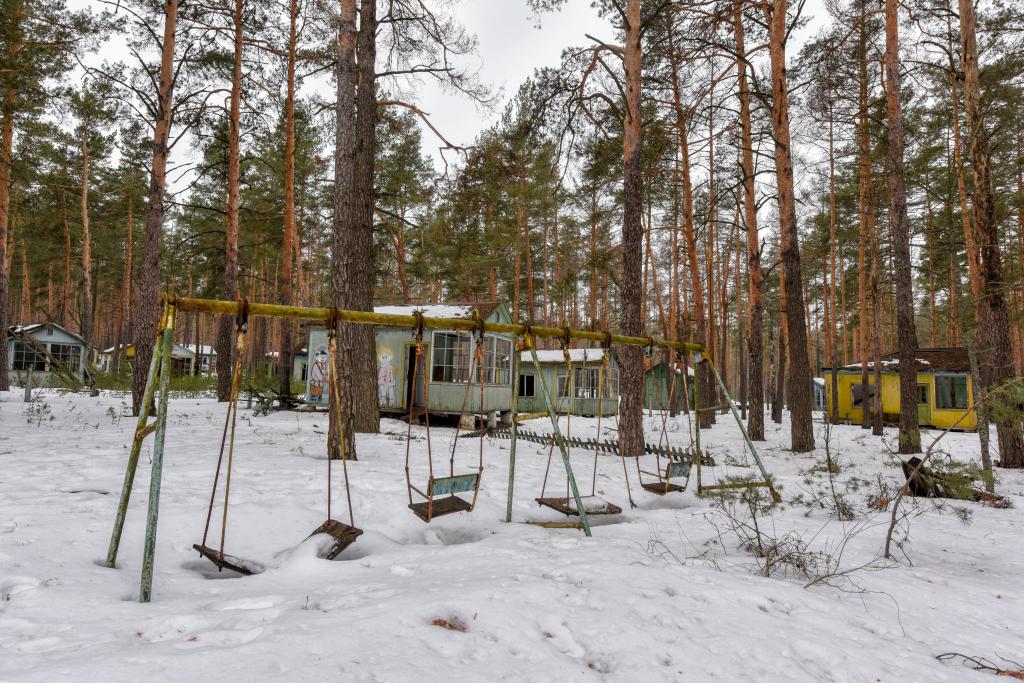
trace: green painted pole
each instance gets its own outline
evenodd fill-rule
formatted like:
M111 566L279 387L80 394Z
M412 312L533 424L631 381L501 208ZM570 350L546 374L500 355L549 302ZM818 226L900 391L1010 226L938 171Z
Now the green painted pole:
M557 414L554 408L542 371L533 341L531 338L529 344L532 359L536 375L540 378L545 402L553 427L555 440L558 445L565 468L569 485L575 502L582 527L586 536L592 536L584 507L579 493L569 457L567 446L559 428Z
M509 458L509 471L506 514L505 522L509 524L512 520L512 512L516 458L517 432L517 421L518 395L520 383L519 358L520 353L513 344L514 357L513 362L513 388L511 412L512 425L511 430L511 438Z
M106 561L106 566L112 568L116 567L116 560L140 454L145 436L150 407L155 390L159 355L155 346L151 360L132 446L126 469L125 475ZM163 335L157 334L157 343L161 341Z
M729 406L733 416L737 423L745 441L761 473L775 503L781 502L781 496L775 489L769 475L760 458L758 453L745 428L738 412L730 395L715 366L709 362L710 366L716 380Z
M151 598L157 524L168 407L170 377L172 373L172 358L175 311L174 306L168 305L165 316L166 325L164 330L161 351L159 395L157 411L147 523L144 548L139 602L149 602Z

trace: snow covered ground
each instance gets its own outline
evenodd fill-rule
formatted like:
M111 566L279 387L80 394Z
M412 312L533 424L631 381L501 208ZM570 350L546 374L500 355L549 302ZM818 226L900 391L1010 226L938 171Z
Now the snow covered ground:
M487 439L483 483L476 510L423 524L408 509L403 471L405 424L384 419L380 435L359 435L359 462L350 464L355 520L366 533L335 562L320 560L302 539L324 519L326 415L283 413L258 418L240 409L227 550L269 565L265 573L242 579L218 573L190 548L201 538L224 408L207 399L174 399L171 406L152 604L137 603L151 440L146 442L116 570L102 567L134 426L123 396L105 395L97 399L51 393L29 405L15 392L0 395L0 680L193 680L215 676L233 680L566 680L951 681L988 680L991 676L934 659L945 651L1024 660L1024 475L999 470L998 487L1017 507L1004 511L969 503L971 525L926 505L909 523L908 560L806 588L807 579L757 576L753 557L726 532L711 502L688 492L659 498L639 490L632 462L629 471L637 509L629 509L620 459L601 456L596 491L627 510L616 519L593 519L593 539L571 529L546 529L517 522L558 519L557 513L536 507L548 448L520 443L513 524L504 523L509 441ZM784 427L770 424L762 453L788 502L759 521L772 535L801 534L814 549L835 552L852 529L841 558L841 570L869 563L880 554L889 514L869 511L866 502L878 475L895 485L903 478L881 444L857 427L835 427L831 445L843 467L837 478L858 519L841 523L822 508L791 501L827 486L822 454L790 454ZM746 461L736 425L724 418L702 437L719 464ZM977 436L956 433L943 440L945 450L961 459L976 457ZM413 478L422 485L426 479L425 432L415 427ZM573 459L582 489L589 490L593 455L574 450ZM477 441L459 440L457 469L474 469ZM435 464L445 460L453 430L434 428ZM686 417L668 421L673 445L687 444ZM572 418L574 435L594 436L596 420ZM748 467L704 469L707 481ZM561 468L552 466L551 489L565 491ZM661 422L645 416L650 440L657 441ZM335 498L335 517L347 522L343 495ZM610 435L615 423L604 419L601 430ZM538 419L529 428L551 428Z

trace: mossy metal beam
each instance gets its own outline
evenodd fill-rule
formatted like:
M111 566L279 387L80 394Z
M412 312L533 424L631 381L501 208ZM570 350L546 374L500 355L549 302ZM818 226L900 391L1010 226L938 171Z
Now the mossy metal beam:
M249 302L248 307L249 316L327 321L331 314L331 308L319 308L257 303ZM419 323L416 316L359 311L337 310L337 318L340 322L415 329ZM224 315L238 315L241 303L237 301L192 298L168 295L163 300L182 312L200 312ZM610 339L613 343L636 346L668 348L690 353L703 353L705 348L703 344L652 337L642 337L611 334ZM533 337L565 339L566 328L546 326L496 323L486 322L483 326L485 331L502 334L523 335L528 331ZM470 318L444 318L423 316L422 320L424 328L469 331L477 331L481 325ZM568 336L573 339L601 342L607 341L607 336L604 332L585 330L569 330Z

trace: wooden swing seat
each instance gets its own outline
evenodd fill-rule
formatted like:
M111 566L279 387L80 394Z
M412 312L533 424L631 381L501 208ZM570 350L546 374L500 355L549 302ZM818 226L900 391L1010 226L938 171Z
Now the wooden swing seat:
M419 518L428 523L434 518L460 512L470 512L472 509L472 505L463 499L453 495L433 500L432 505L430 500L412 504L408 506Z
M360 529L332 519L328 519L309 535L307 539L320 534L327 534L334 541L317 555L322 559L333 560L339 555L364 532Z
M665 495L669 493L684 492L686 487L668 482L641 482L641 485L644 490L656 495Z
M224 553L201 544L194 544L193 547L199 554L209 560L217 567L219 571L225 568L246 576L262 573L265 569L263 565L254 561L248 560Z
M586 515L612 515L622 513L622 508L597 496L582 496L581 499ZM567 516L579 516L574 498L560 498L546 497L534 499L538 504L555 510Z
M658 482L645 482L641 480L641 486L644 490L656 495L665 495L669 493L684 492L686 487L671 483L670 479L689 476L690 462L678 460L679 461L668 461L664 473L657 473L641 470L642 473L658 477Z

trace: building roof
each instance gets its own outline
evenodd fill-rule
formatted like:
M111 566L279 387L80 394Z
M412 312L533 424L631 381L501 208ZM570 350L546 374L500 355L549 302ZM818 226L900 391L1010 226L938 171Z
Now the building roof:
M299 357L308 355L307 347L302 347L301 349L293 352L293 357ZM270 351L265 354L265 358L269 358L276 359L279 357L279 351Z
M605 350L600 348L575 348L569 350L570 360L575 363L590 362L598 362L603 360L604 356ZM565 361L563 352L560 348L556 350L537 350L537 355L539 363L564 363ZM528 351L521 352L520 361L532 362L532 354Z
M411 315L418 310L426 317L441 318L456 318L469 319L473 317L473 310L478 309L483 319L487 319L498 307L498 303L493 301L470 304L459 303L437 304L411 304L389 305L374 305L374 313L397 315Z
M934 347L932 348L919 348L916 353L917 370L921 372L950 372L965 373L970 372L970 361L968 351L965 347ZM879 363L883 372L897 372L899 367L899 361L897 352L891 352L880 356ZM860 371L861 367L860 363L853 363L839 368L840 371ZM874 369L873 361L868 363L868 368ZM827 367L822 370L831 370Z
M36 332L48 327L54 327L75 338L85 345L85 340L79 335L54 322L43 322L24 325L13 325L8 328L8 335L11 336L15 334L22 333L33 335Z

